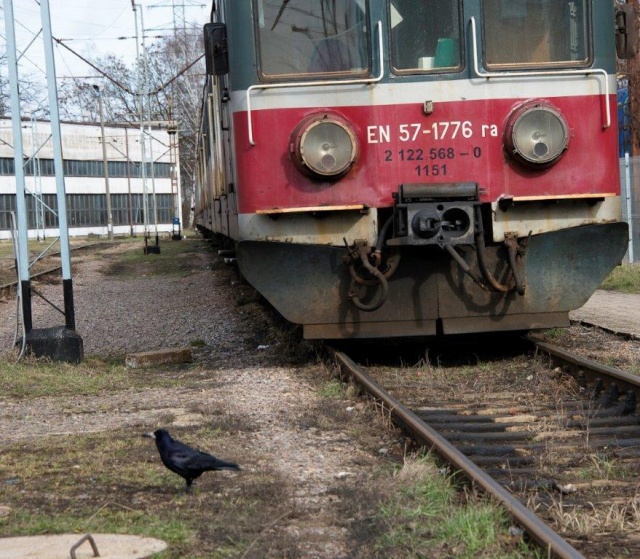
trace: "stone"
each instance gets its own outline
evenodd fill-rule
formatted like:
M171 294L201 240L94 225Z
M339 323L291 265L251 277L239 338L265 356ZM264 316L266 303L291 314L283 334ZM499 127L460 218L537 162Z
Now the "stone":
M166 349L151 351L126 354L125 363L128 368L140 368L151 367L160 365L188 363L192 361L192 354L191 349L187 347L181 348Z
M25 338L27 351L36 357L45 357L58 362L80 363L84 357L83 341L81 336L74 331L64 327L51 327L53 328L33 329L27 333Z

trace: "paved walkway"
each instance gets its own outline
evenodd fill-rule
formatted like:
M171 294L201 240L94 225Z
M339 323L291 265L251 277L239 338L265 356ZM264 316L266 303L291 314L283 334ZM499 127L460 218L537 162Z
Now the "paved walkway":
M640 295L628 294L613 291L597 290L584 306L570 313L571 320L593 324L616 333L628 334L634 338L640 339Z

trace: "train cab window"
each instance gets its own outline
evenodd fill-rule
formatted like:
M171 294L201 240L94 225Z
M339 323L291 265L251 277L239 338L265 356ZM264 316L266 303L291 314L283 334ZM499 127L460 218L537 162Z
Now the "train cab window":
M460 9L459 2L448 0L389 0L389 18L391 30L391 48L393 69L399 73L410 73L434 71L440 72L444 69L455 69L461 67L460 46Z
M521 0L517 2L510 0L483 0L483 14L485 45L485 60L487 68L493 69L511 66L527 66L531 67L552 66L571 66L587 64L589 60L588 39L589 19L588 8L589 0Z
M366 75L368 71L369 33L368 29L367 0L254 0L254 8L260 72L263 77L272 78L318 75Z

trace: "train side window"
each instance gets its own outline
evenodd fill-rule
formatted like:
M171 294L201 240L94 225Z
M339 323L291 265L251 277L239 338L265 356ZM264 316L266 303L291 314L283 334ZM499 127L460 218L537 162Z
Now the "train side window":
M524 0L517 2L510 0L483 0L483 13L485 48L485 61L487 68L492 69L514 66L522 67L561 66L586 65L589 61L589 0Z
M445 68L457 70L461 67L460 44L460 3L449 0L389 0L389 18L391 30L391 42L392 64L395 71L399 73L413 73L425 71L441 71Z
M254 0L254 9L257 37L259 68L263 78L292 78L317 74L356 75L367 75L369 71L369 59L368 0Z

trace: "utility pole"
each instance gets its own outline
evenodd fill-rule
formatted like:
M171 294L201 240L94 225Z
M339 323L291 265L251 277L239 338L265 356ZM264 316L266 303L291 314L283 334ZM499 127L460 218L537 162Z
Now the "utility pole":
M19 274L21 313L25 337L32 329L32 314L28 243L28 223L25 193L25 179L23 163L24 152L21 123L19 90L18 83L18 61L16 53L16 39L13 6L12 0L4 0L4 7L5 27L7 39L7 51L13 135L16 188L16 202L18 229L18 254L15 255Z
M171 7L173 15L172 28L162 27L156 27L157 30L169 30L173 32L175 38L181 37L183 61L185 65L188 63L187 26L186 10L192 8L204 8L208 5L196 0L161 0L155 4L148 5L148 9L157 8L166 8ZM173 227L178 226L178 234L173 234L173 239L182 238L180 231L182 214L181 205L182 196L179 179L179 166L177 163L179 160L179 143L176 142L175 133L178 129L174 129L173 133L169 129L170 139L170 144L174 143L176 158L176 163L172 165L172 195L175 184L177 191L177 200L175 212L173 219ZM172 86L170 95L171 103L170 107L174 107L175 90ZM174 119L171 111L169 119ZM170 147L170 153L175 153L173 152Z
M141 175L143 183L143 215L145 246L144 253L148 254L147 247L149 232L149 218L148 195L147 172L146 141L146 136L144 128L144 95L143 91L147 89L146 73L141 72L140 48L138 30L138 14L137 9L139 6L132 0L131 0L132 8L134 13L136 42L136 57L137 79L138 90L137 95L139 115L141 159ZM140 15L142 33L143 49L145 49L144 38L144 30L143 15L141 10ZM145 81L143 82L143 76Z
M4 0L4 11L11 99L16 187L16 203L18 211L18 245L16 249L16 255L20 284L21 315L24 332L22 340L23 349L28 348L37 357L48 357L55 361L80 362L84 356L82 339L75 331L75 318L66 205L66 198L63 169L62 146L50 13L48 0L40 0L41 16L50 113L51 135L54 159L61 261L62 266L64 307L65 327L33 329L31 307L31 292L35 292L30 283L28 253L28 225L25 195L24 161L18 80L18 62L16 54L16 42L14 16L12 0Z
M131 164L129 148L129 143L128 130L125 126L125 156L127 168L128 197L128 215L130 231L130 236L134 237L135 235L133 223L133 210L132 203L131 180Z
M172 228L172 240L182 240L180 218L181 208L180 193L178 181L178 173L177 162L178 158L176 152L177 146L176 142L177 128L175 123L168 128L169 140L170 173L171 185L171 195L174 202L174 212ZM177 233L175 230L177 224Z
M100 121L102 140L103 169L105 184L107 220L108 239L113 241L113 222L111 201L110 192L109 181L108 164L106 142L106 138L104 126L103 104L102 93L98 85L94 84L92 87L97 93L99 108Z
M51 27L49 0L40 0L42 26L49 101L56 184L58 218L63 284L65 327L51 333L45 328L39 342L35 337L32 343L35 352L38 343L41 347L43 352L50 355L55 359L79 362L84 358L83 340L75 331L75 314L71 268L70 248L67 217L66 194L64 179L62 145L55 65Z

